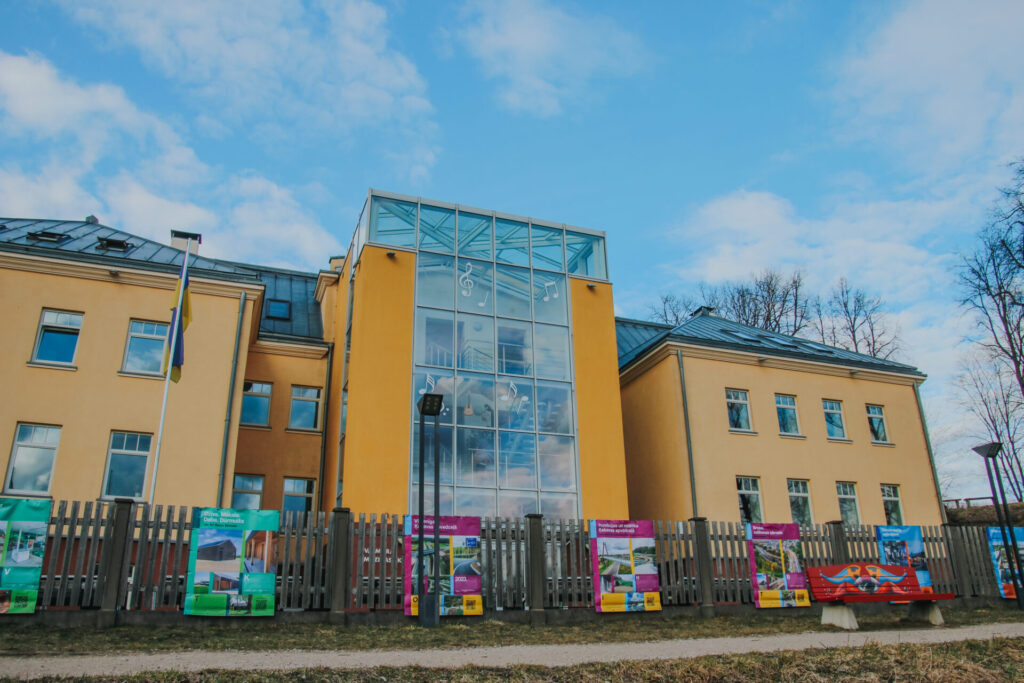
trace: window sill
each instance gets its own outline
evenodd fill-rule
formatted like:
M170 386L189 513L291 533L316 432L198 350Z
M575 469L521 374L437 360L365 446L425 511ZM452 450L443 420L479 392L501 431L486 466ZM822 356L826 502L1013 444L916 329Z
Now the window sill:
M77 371L77 366L73 364L41 361L28 361L27 366L36 367L72 371Z
M123 370L116 373L120 376L145 379L158 380L163 380L165 379L164 375L160 374L140 373L136 372L124 371Z
M244 429L248 429L264 431L271 431L272 427L268 424L266 425L252 424L240 423L239 427Z
M779 433L780 438L802 440L806 440L806 435L799 434L795 434Z
M287 433L291 433L313 435L320 435L322 434L321 430L317 429L286 428L285 431Z
M872 445L875 446L888 447L890 448L895 447L895 444L891 442L887 442L871 441Z
M729 431L730 433L748 435L755 435L759 434L755 431L751 430L738 429L730 428Z
M837 443L853 444L852 440L844 438L827 437L827 441Z
M130 500L136 503L145 503L146 501L145 497L123 496L101 496L97 499L102 502L114 503L118 500Z
M2 494L21 497L38 499L53 500L52 494L43 494L32 492L25 492L8 489L4 489Z

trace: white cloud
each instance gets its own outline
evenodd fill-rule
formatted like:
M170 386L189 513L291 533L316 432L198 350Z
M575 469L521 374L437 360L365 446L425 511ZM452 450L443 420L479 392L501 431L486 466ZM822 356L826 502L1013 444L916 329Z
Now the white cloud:
M638 37L606 18L552 5L544 0L518 0L514 2L502 2L498 0L473 0L466 5L457 34L470 54L479 61L484 74L498 83L497 97L501 104L512 111L544 116L559 114L567 100L585 95L593 83L603 78L629 76L636 72L647 59L646 51Z

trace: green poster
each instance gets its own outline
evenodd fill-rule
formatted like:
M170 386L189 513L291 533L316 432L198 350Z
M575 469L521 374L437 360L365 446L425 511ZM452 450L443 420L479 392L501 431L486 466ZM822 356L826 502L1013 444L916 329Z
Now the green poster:
M273 616L276 574L275 558L277 533L279 526L279 511L269 511L202 508L195 512L190 546L185 615L220 616Z
M37 603L43 560L45 553L52 501L8 498L0 498L0 614L34 614Z

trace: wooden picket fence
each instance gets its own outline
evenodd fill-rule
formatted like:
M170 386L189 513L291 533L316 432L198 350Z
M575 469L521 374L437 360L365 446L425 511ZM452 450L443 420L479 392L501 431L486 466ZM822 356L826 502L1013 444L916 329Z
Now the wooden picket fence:
M115 504L106 502L59 501L54 508L40 586L39 609L98 609L107 590L116 590L118 608L137 611L181 610L185 597L193 510L179 506L131 504L124 555L112 558ZM276 543L276 607L286 611L341 609L352 612L403 610L405 595L404 516L398 515L305 514L283 512ZM719 604L752 604L753 598L745 526L736 522L655 520L655 540L662 604L669 607L701 604L701 566L709 567L712 602ZM541 538L533 543L544 552L543 607L550 609L594 609L594 585L588 520L541 520ZM992 568L984 527L923 526L922 533L933 586L937 592L954 592L964 597L998 598L999 592ZM482 518L480 566L484 607L489 610L517 610L528 608L530 526L522 518ZM834 523L801 527L801 547L806 568L848 561L880 561L873 526L842 527ZM332 596L334 575L347 568L347 596ZM347 524L348 548L336 548L336 524ZM110 576L125 577L118 585L111 585Z

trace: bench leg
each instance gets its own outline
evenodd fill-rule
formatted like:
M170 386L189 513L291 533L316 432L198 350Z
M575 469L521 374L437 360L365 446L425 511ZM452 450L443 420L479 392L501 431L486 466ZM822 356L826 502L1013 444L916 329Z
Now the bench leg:
M826 625L833 625L846 630L858 630L859 627L853 611L850 606L842 604L824 604L822 608L822 615L821 624Z
M910 605L908 618L912 621L925 621L935 626L940 626L944 625L944 620L940 609L937 603L931 602L915 602Z

